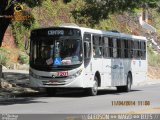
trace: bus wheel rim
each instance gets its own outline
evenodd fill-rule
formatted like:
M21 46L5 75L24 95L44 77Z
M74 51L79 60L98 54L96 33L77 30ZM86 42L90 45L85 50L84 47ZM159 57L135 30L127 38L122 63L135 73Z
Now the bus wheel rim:
M97 93L98 85L96 81L95 82L93 88L93 92L96 93Z

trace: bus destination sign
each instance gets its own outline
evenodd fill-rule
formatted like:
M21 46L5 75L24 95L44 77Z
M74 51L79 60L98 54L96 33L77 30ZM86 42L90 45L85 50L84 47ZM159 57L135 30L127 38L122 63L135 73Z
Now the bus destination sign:
M81 31L78 29L64 28L47 28L49 29L46 28L44 29L39 29L33 30L31 33L33 38L34 37L40 36L38 37L43 36L47 36L45 37L50 36L52 37L53 36L58 36L56 37L63 36L73 36L80 37L81 35Z
M48 30L48 35L64 35L64 30Z

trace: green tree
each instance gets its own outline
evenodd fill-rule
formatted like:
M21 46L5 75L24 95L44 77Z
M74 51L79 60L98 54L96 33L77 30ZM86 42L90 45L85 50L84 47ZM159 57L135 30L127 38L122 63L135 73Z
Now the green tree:
M125 11L134 12L135 10L147 5L149 7L158 7L159 0L81 0L85 2L81 8L82 9L77 9L73 11L72 12L73 15L77 22L81 23L82 25L85 21L85 24L87 24L92 27L96 25L95 24L99 23L99 21L103 19L107 19L110 14L117 13L123 13Z

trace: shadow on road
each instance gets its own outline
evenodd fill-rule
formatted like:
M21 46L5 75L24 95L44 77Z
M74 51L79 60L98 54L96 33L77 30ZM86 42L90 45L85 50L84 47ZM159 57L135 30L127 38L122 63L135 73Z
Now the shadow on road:
M48 96L47 93L43 92L35 93L29 94L31 93L26 94L22 94L17 96L18 97L47 97L45 98L50 97L60 97L64 98L62 97L66 98L66 97L70 98L74 98L89 97L97 97L95 96L89 96L85 94L83 90L76 90L74 91L63 91L63 92L61 91L57 92L57 94L53 96ZM98 95L96 96L109 95L118 95L129 94L126 92L119 92L116 90L100 90L99 92L98 90ZM142 90L133 90L128 93L135 92L137 92Z
M98 92L98 96L103 95L109 95L110 94L114 95L118 95L129 94L127 93L142 91L140 90L132 90L129 92L120 92L116 90L102 90Z
M59 92L54 96L52 97L46 96L48 95L44 92L32 93L20 94L15 97L16 98L11 98L0 100L0 106L6 105L21 104L39 103L47 103L40 100L38 100L38 98L42 98L42 97L47 99L48 98L75 98L90 97L99 97L103 95L103 96L106 95L104 96L111 95L119 95L128 94L124 92L123 93L121 92L117 92L117 90L101 90L99 91L97 96L89 96L85 95L83 91L81 90L77 91L73 91ZM141 90L139 90L133 90L130 92L137 92Z
M24 104L37 103L45 103L47 102L37 101L36 98L28 97L27 98L25 97L22 98L22 97L18 98L11 98L0 100L0 106L3 106L17 104Z

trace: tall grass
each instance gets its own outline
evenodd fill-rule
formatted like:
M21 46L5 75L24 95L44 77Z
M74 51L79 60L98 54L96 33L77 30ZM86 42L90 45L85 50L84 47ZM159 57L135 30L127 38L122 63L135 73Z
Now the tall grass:
M160 54L156 54L151 47L149 47L147 48L148 52L148 57L147 55L148 59L148 63L150 66L159 67L160 65Z

